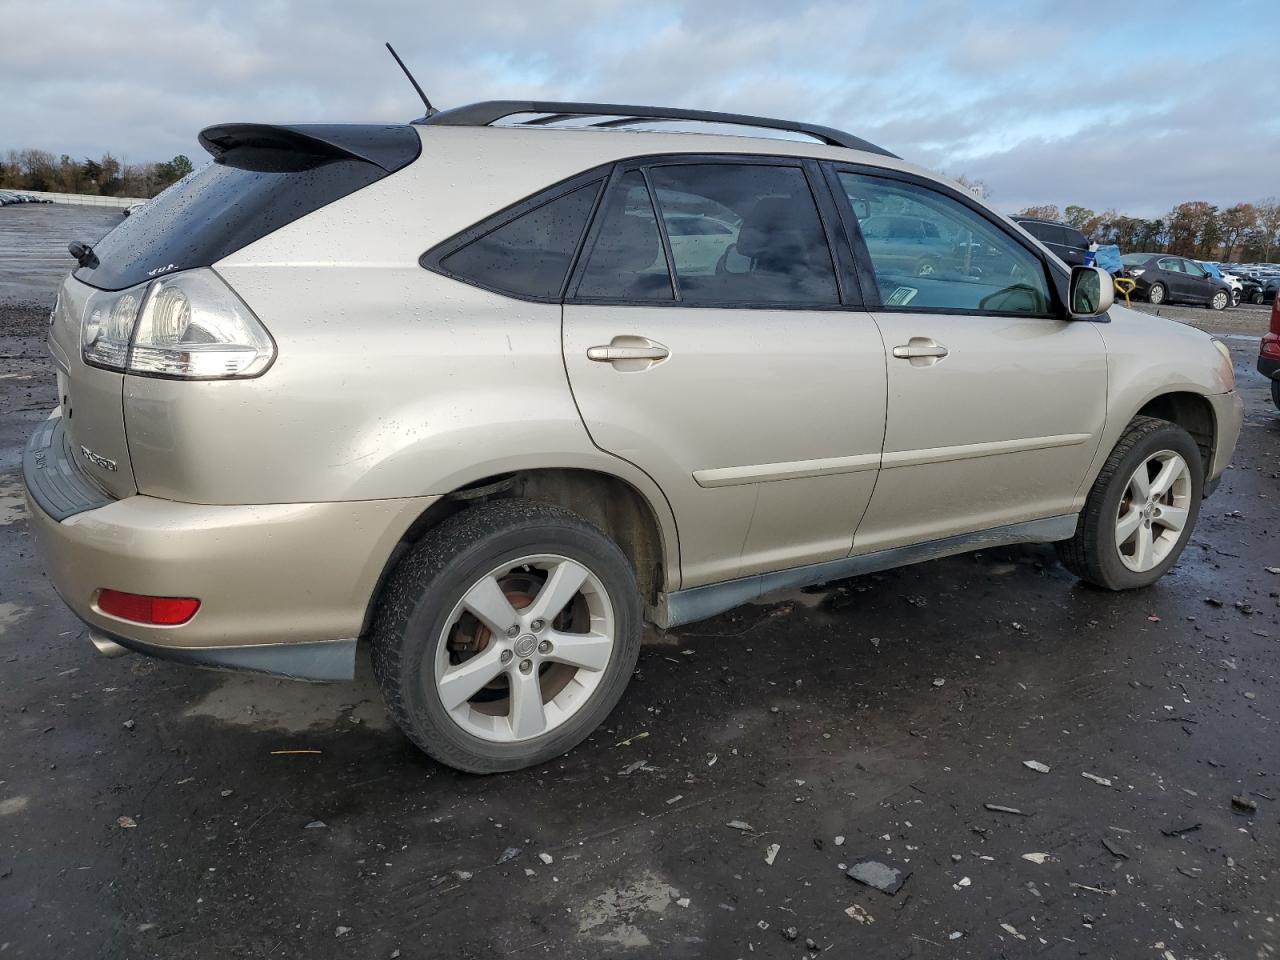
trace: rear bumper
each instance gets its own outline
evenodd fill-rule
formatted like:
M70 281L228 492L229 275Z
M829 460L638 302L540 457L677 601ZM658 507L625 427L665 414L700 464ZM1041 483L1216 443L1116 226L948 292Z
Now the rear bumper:
M61 517L44 506L50 499L40 471L70 469L57 448L45 446L42 467L33 454L23 460L33 535L50 581L66 604L100 639L137 652L197 664L317 680L349 679L353 674L355 645L378 581L401 536L435 497L329 503L250 505L201 505L137 496L92 505ZM97 605L97 593L106 588L148 595L197 597L201 607L189 622L175 626L140 625L102 612ZM41 426L28 449L45 440Z
M1269 357L1260 355L1257 362L1257 368L1260 373L1273 380L1280 379L1280 358Z

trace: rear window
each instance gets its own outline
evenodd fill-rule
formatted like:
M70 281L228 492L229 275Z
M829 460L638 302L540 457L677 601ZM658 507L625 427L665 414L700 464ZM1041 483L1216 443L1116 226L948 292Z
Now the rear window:
M140 207L93 246L98 266L77 268L75 278L100 289L119 290L173 271L207 266L283 226L387 176L387 170L375 163L349 157L311 155L292 150L247 146L228 150L222 157L199 168ZM376 131L380 140L400 144L415 157L420 143L410 127L391 127Z
M439 264L446 273L489 289L518 296L544 299L560 297L565 279L600 187L599 180L528 211L443 258Z

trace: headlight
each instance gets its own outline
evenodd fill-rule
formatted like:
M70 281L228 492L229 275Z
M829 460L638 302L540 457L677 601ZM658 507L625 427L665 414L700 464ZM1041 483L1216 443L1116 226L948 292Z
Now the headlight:
M267 331L244 303L209 269L197 269L153 281L147 285L116 293L96 292L90 296L82 322L82 346L85 363L133 374L191 379L221 379L253 377L265 371L275 358L275 345Z

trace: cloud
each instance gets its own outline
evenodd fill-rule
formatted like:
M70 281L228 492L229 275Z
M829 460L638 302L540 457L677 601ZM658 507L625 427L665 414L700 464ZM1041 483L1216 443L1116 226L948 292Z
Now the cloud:
M925 165L985 180L1000 207L1073 202L1152 215L1188 198L1225 204L1279 192L1280 82L1270 59L1244 42L1239 23L1259 37L1279 20L1270 0L1245 0L1226 12L1206 13L1198 2L1167 2L1156 30L1144 5L1114 5L1105 15L1047 0L964 3L953 0L826 2L822 0L695 0L638 4L612 0L505 0L461 5L399 0L358 4L329 0L168 1L102 0L59 16L28 0L0 0L0 18L10 39L0 64L0 148L37 147L78 156L112 153L130 161L200 153L194 135L205 125L221 121L402 120L417 115L421 106L380 44L390 38L441 108L485 98L519 97L656 103L795 117L842 127Z

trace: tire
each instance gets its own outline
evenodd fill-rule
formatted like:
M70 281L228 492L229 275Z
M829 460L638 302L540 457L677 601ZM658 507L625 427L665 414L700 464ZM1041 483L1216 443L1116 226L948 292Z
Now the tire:
M621 697L637 662L642 630L640 593L633 567L618 546L593 524L559 507L526 500L501 500L482 504L450 517L422 538L400 561L378 599L371 633L374 674L392 718L413 743L437 761L463 771L484 774L514 770L545 762L570 751L606 719ZM543 621L530 618L562 563L571 581L576 570L586 571L581 586ZM577 643L591 643L597 663L589 670L561 658ZM487 606L494 622L513 614L519 619L510 632L491 630L470 608ZM520 691L533 689L539 700L524 699L525 710L516 709ZM472 695L465 694L478 676L493 676ZM520 722L532 710L544 721L541 727ZM598 639L610 633L613 643L604 653ZM475 660L470 680L458 668ZM450 711L444 696L459 700ZM441 683L455 685L443 694Z
M1234 291L1233 289L1231 296L1231 306L1235 307L1239 305L1241 301L1242 295L1241 291Z
M1160 281L1152 284L1148 292L1148 301L1155 306L1165 302L1167 293L1165 286Z
M1273 379L1271 382L1271 394L1273 402L1279 411L1280 409L1280 380Z
M1226 291L1218 290L1213 296L1209 302L1209 306L1216 311L1223 311L1232 299Z
M1194 528L1203 494L1204 477L1200 451L1192 437L1180 427L1165 420L1138 416L1130 423L1106 461L1087 498L1072 539L1055 544L1060 561L1080 579L1112 591L1140 588L1152 584L1176 563ZM1155 512L1143 510L1129 486L1139 466L1155 461L1157 471L1164 468L1158 457L1179 457L1186 468L1185 484L1181 476L1175 478L1167 501L1152 505ZM1151 557L1155 562L1147 569L1134 569L1138 540L1124 539L1132 548L1128 563L1117 544L1117 529L1122 519L1136 509L1139 520L1132 537L1141 538L1144 526L1154 540ZM1175 511L1186 510L1182 528L1175 533L1159 521L1165 510L1172 517Z
M1255 305L1262 305L1264 302L1264 294L1260 291L1256 291L1250 295L1250 302Z

